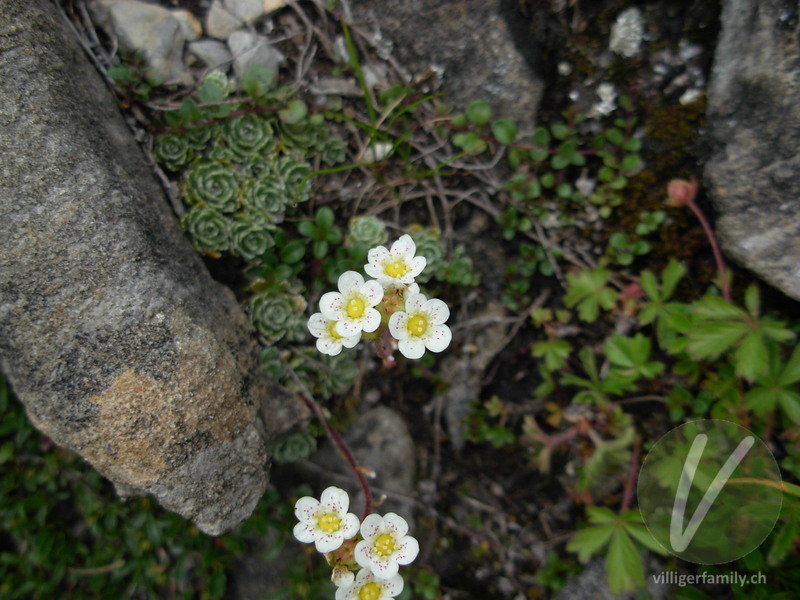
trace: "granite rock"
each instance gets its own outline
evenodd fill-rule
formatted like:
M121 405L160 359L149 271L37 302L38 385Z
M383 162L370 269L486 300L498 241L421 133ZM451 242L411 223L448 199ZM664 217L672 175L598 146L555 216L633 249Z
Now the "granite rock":
M263 373L248 320L229 291L214 282L184 236L141 151L126 126L111 95L82 52L55 6L47 0L3 0L0 23L0 233L6 245L0 257L0 365L35 425L57 443L78 452L125 493L152 495L164 506L192 520L204 531L215 535L233 527L249 516L267 486L268 443L296 423L299 405Z
M705 184L718 212L717 227L723 249L729 256L793 298L800 300L800 134L800 48L797 43L799 8L797 0L727 0L724 4L721 19L722 29L717 48L708 93L708 123L713 153L705 169Z

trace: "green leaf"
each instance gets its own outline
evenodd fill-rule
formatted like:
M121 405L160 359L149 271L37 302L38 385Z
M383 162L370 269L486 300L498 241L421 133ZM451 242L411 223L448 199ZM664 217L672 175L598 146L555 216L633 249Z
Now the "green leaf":
M484 125L488 123L491 116L491 107L486 101L480 100L475 100L469 104L466 110L466 116L469 121L476 125Z
M242 75L241 81L242 87L247 94L253 98L261 98L269 91L273 81L273 72L263 65L253 64L247 67Z
M754 330L747 333L742 340L734 356L734 361L737 373L751 382L758 376L767 371L768 365L768 354L763 335L761 331Z
M557 123L552 125L550 129L554 138L561 140L565 139L569 135L570 129L568 126L562 123Z
M302 100L296 99L292 99L285 109L278 111L279 118L285 123L290 125L299 123L301 121L306 117L308 110L306 105Z
M283 247L280 254L281 261L288 264L294 264L299 262L305 254L305 245L302 240L295 240L290 242Z
M615 146L619 146L623 143L624 136L623 132L619 129L615 128L610 128L605 131L605 136L609 143Z
M508 145L512 144L516 139L517 133L518 131L515 123L507 119L498 119L492 123L492 132L494 136L501 144Z
M577 531L567 546L568 551L578 554L578 557L581 562L586 562L590 556L596 553L606 545L617 527L613 523L600 525L592 526Z
M747 391L745 395L745 406L757 414L762 415L774 409L778 401L779 393L772 389L764 387L757 387Z
M747 332L748 328L746 324L740 322L722 321L706 321L698 324L688 332L689 338L688 351L696 358L716 357L736 344Z
M626 524L625 528L627 533L637 542L649 550L662 555L667 555L668 551L662 546L658 542L643 524Z
M662 273L662 288L664 300L670 298L681 278L686 274L687 270L685 266L681 262L671 259Z
M759 313L760 303L760 296L758 286L752 283L745 291L744 300L745 306L751 315L757 318Z
M781 524L778 528L772 544L767 555L767 563L773 567L779 566L784 559L793 548L795 539L800 535L800 525L797 512L789 511L787 519L785 523Z
M777 399L783 413L795 424L800 424L800 394L790 391L783 390Z
M642 162L641 157L637 154L626 154L622 160L620 167L623 172L629 173L637 170L641 166Z
M548 148L551 140L550 134L547 128L541 126L536 128L533 134L532 133L531 141L534 146L541 148Z
M602 506L594 506L590 505L586 507L586 512L589 522L596 524L602 524L615 523L617 519L617 515L612 511L606 507Z
M784 366L777 380L777 383L782 386L787 386L800 381L800 345L797 345L793 351L789 359Z
M327 254L329 245L327 240L323 239L319 240L315 240L313 246L313 254L315 258L320 259L324 258Z
M695 315L702 319L734 320L747 318L745 311L722 298L717 296L707 295L694 303L693 308Z
M316 222L319 227L324 230L328 230L333 226L334 218L334 212L330 207L324 206L319 208L316 214Z
M297 227L300 234L306 237L310 238L314 238L316 235L316 227L314 223L310 221L301 221Z
M621 528L616 528L613 533L606 560L606 570L609 589L617 595L624 591L633 591L638 588L644 587L644 574L639 554L625 530Z

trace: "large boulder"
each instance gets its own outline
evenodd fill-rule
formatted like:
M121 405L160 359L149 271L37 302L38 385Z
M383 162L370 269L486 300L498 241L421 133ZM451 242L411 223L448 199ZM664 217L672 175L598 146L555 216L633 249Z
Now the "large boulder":
M727 254L788 295L800 301L800 48L797 43L799 3L795 0L725 0L722 13L722 27L708 92L708 110L709 128L714 151L705 171L709 191L719 214L717 225L723 247Z
M55 441L81 454L124 493L150 494L212 535L230 529L248 516L266 488L269 440L292 425L298 411L293 399L263 375L248 321L231 293L213 281L183 234L141 151L125 124L110 93L81 50L62 17L50 0L0 0L0 234L5 245L0 257L0 364L35 425Z
M518 0L427 0L423 2L375 2L371 0L354 0L351 4L354 20L389 45L391 53L416 74L424 74L431 68L442 71L443 89L448 95L445 99L463 109L470 101L480 99L489 101L498 116L517 120L524 130L531 128L544 90L543 83L537 74L537 60L527 19L521 14Z

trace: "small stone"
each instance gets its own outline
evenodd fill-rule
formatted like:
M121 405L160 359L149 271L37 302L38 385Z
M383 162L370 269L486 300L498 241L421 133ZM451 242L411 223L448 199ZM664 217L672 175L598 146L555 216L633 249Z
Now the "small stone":
M94 17L98 24L110 34L118 39L120 47L124 50L134 52L144 52L148 75L163 83L191 83L191 76L186 72L182 57L185 39L179 20L168 10L159 6L135 0L101 0L91 5Z
M189 43L188 48L189 52L200 60L206 65L212 69L220 67L226 68L233 61L233 57L226 45L222 42L215 40L206 39Z
M177 20L186 41L191 41L198 40L201 36L203 32L202 24L200 22L191 12L181 9L175 9L170 11L173 17Z
M286 6L285 0L223 0L225 9L240 20L246 23L252 23L278 9Z
M244 23L225 9L221 0L214 0L208 13L206 20L206 33L212 37L221 40L228 38L232 33L244 25Z
M641 12L638 8L632 7L619 14L611 29L611 37L609 47L611 51L627 58L631 58L639 53L640 48L645 32L645 25L644 18Z
M226 41L233 56L233 65L236 76L240 79L248 67L256 65L264 67L273 74L273 78L277 77L278 70L284 59L283 53L272 47L267 37L244 30L232 32Z

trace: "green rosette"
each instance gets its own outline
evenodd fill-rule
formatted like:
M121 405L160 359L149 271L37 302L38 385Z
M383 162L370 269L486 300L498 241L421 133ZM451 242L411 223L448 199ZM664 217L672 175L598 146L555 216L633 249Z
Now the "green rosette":
M248 213L237 213L230 227L231 243L231 252L250 262L261 255L274 246L274 239L264 223L253 222Z
M201 206L196 206L186 213L182 219L183 228L188 232L194 246L201 251L222 252L228 250L230 246L230 230L228 218L212 208Z
M271 216L270 221L277 224L283 220L283 215L287 202L287 192L283 183L276 175L267 174L257 178L247 180L242 187L242 200L245 207L265 211Z
M266 119L255 113L248 113L230 118L223 123L221 133L222 139L229 150L238 156L245 160L259 155L265 150L273 139L273 128Z
M287 194L287 203L292 205L308 201L310 197L311 185L308 176L311 172L311 168L307 161L299 157L291 155L286 155L277 159L274 164L274 171L283 183Z
M285 146L289 149L295 150L304 153L317 149L322 142L324 132L323 128L306 120L304 120L299 123L289 123L281 122L280 127L281 136Z
M308 458L317 449L316 438L307 431L303 431L276 442L272 449L272 456L278 462L289 462Z
M240 181L236 170L231 166L225 163L216 161L195 164L187 172L185 178L185 195L192 204L202 204L224 213L231 213L237 211Z
M153 152L155 159L173 171L178 171L188 162L190 153L190 144L186 135L177 133L167 133L156 136Z
M210 143L218 133L219 127L217 123L212 123L210 124L188 128L185 134L187 140L190 148L198 152L204 150Z
M264 336L268 343L274 343L285 338L290 341L299 341L307 335L306 319L303 313L306 307L306 302L302 296L291 294L281 294L277 295L266 292L261 292L252 297L250 303L252 320L260 334Z
M326 165L331 166L344 162L346 158L346 148L344 143L339 138L331 137L322 144L319 149L322 160Z
M385 223L376 217L372 216L358 216L351 219L349 223L349 227L345 242L348 247L356 246L370 248L387 243L388 237Z
M416 246L416 255L426 257L426 266L422 273L415 278L417 282L424 283L430 280L434 272L441 266L444 253L440 240L441 235L438 229L432 228L425 228L418 226L411 226L408 231Z

